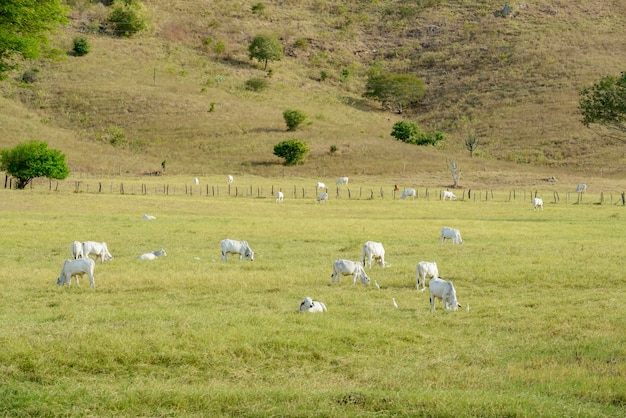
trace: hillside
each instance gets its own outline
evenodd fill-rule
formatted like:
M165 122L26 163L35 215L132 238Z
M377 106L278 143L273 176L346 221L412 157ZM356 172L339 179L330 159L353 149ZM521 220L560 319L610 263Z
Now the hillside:
M575 183L582 178L608 182L623 181L626 176L625 143L601 137L581 125L577 111L579 89L606 75L623 72L626 4L620 0L578 2L541 0L531 3L512 3L514 18L496 17L493 2L317 1L264 1L261 12L253 12L254 1L144 1L151 29L131 39L118 38L95 31L108 12L104 6L75 1L70 25L54 36L54 44L69 52L74 37L83 34L93 47L87 56L24 63L22 71L0 85L0 122L3 127L0 148L37 137L66 153L71 170L97 174L142 173L160 169L161 161L166 160L168 173L247 173L269 176L312 176L367 175L426 183L448 178L446 160L456 158L464 171L464 179L472 184L533 183L551 175ZM399 116L362 97L368 69L375 65L389 71L413 73L424 80L429 90L423 102ZM442 129L448 137L443 146L425 148L403 144L390 137L392 124L401 119L414 120L425 130ZM278 34L285 49L285 58L270 64L271 76L248 57L247 46L255 35L268 32ZM284 168L272 153L273 144L294 137L308 142L313 150L305 166ZM282 112L291 107L308 113L311 124L296 132L286 132ZM270 86L262 92L246 91L245 80L265 77ZM481 145L472 160L463 143L470 132L478 137ZM24 69L39 68L38 81L28 86L18 82ZM328 152L333 144L339 149L335 156Z

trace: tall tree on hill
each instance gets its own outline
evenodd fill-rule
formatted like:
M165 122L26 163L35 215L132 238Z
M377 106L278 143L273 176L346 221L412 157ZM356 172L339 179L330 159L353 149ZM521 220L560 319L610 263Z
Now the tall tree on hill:
M264 62L264 70L267 69L268 61L278 61L282 59L283 53L283 48L281 43L275 36L267 35L256 35L248 47L250 59L256 59L260 62Z
M597 124L601 126L612 130L616 130L621 134L626 135L626 72L622 72L620 77L610 76L605 77L591 86L583 89L581 93L579 108L583 117L582 123L587 127L593 124ZM624 142L626 139L618 138Z
M0 5L0 79L6 78L8 72L17 68L16 58L33 59L39 56L43 47L48 44L47 34L67 22L67 9L62 4L62 0L1 0Z
M366 85L365 97L376 99L380 101L383 106L390 104L395 106L398 113L402 115L404 108L413 103L418 101L426 94L426 89L422 80L416 76L409 74L387 73L376 73L369 76Z

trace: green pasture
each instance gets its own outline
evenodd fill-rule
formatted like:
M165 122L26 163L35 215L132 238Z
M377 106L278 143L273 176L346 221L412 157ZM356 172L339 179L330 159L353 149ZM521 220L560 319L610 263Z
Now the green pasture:
M620 204L598 204L600 195L587 195L581 204L556 202L544 195L545 211L533 211L529 196L508 201L508 191L500 191L496 199L443 202L436 198L411 200L332 197L326 206L316 203L313 195L294 199L288 192L282 205L267 196L138 193L132 194L61 191L40 187L22 191L0 190L0 416L341 416L622 417L626 411L626 223L626 211ZM115 260L95 265L96 290L90 290L86 276L79 286L58 288L55 283L73 240L106 241ZM350 276L331 286L332 261L337 258L360 259L361 245L370 239L384 244L389 268L374 267L369 274L382 287L353 285ZM422 261L437 261L441 276L454 282L463 310L430 312L428 293L415 290L415 265ZM255 261L220 261L220 242L223 238L246 239L255 252ZM326 303L329 311L323 314L298 314L298 306L306 295ZM461 229L464 245L440 244L439 232L443 225ZM137 260L139 254L164 248L168 255L155 261ZM315 185L313 180L300 179L297 187ZM157 216L152 222L140 219L144 213Z

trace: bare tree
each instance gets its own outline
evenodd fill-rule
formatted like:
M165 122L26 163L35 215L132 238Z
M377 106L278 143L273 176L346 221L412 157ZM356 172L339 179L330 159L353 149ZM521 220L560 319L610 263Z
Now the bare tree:
M453 180L453 184L452 187L455 188L457 187L460 181L461 173L460 169L458 168L457 161L455 160L447 160L447 164L450 171L452 175Z

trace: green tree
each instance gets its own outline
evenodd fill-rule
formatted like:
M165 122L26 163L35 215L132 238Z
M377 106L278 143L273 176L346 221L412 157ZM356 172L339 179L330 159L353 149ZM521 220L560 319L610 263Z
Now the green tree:
M90 49L90 44L86 38L81 36L82 37L78 37L74 38L73 43L73 49L74 55L79 56L83 56L89 53Z
M595 124L626 134L626 72L622 72L620 77L611 76L607 76L591 86L583 89L580 94L581 98L579 104L579 108L583 118L582 122L586 127Z
M468 134L468 136L465 141L465 144L466 148L470 153L470 157L474 158L473 157L474 153L478 147L479 143L479 142L475 135L471 134Z
M305 142L295 139L291 139L279 143L274 146L273 153L277 156L285 159L285 165L295 165L304 163L308 154L310 151L310 146Z
M121 37L130 37L139 32L147 28L146 18L144 16L145 12L143 4L138 1L118 0L113 4L113 8L109 16L108 21L114 34Z
M287 131L294 131L298 129L307 119L307 115L303 112L298 110L285 110L283 113L283 117L287 126Z
M15 58L34 59L39 56L43 48L48 45L48 33L68 22L66 15L68 11L61 0L1 0L0 5L0 79L6 78L6 73L16 68Z
M395 106L398 113L402 114L405 107L422 99L426 92L424 82L419 78L411 74L383 73L376 73L369 75L364 96L378 100L384 105L389 104Z
M269 35L257 35L252 41L248 48L249 54L249 58L258 60L260 62L264 62L264 70L266 70L269 61L277 61L282 59L283 53L283 48L281 43L275 36Z
M69 173L69 169L65 161L65 155L58 150L48 149L47 143L35 140L29 142L21 143L11 149L4 149L0 151L0 170L6 171L8 174L17 179L17 189L23 189L29 184L32 179L39 177L45 177L51 179L64 179L68 177Z

